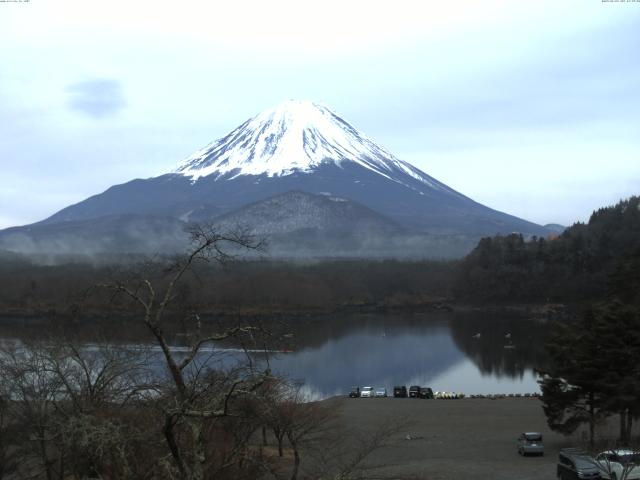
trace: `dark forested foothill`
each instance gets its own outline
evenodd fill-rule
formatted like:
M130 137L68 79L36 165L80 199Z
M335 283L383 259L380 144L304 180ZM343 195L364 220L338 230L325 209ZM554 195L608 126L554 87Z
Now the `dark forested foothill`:
M198 266L198 275L184 283L181 294L202 311L260 314L276 312L330 312L345 308L372 309L421 308L440 303L449 296L454 270L452 262L377 260L331 260L309 263L293 263L264 260L231 262L225 269L208 265ZM145 266L138 260L116 265L77 263L43 265L31 262L27 259L15 258L7 262L0 261L0 312L11 315L50 314L69 316L75 306L82 306L85 313L113 311L114 307L108 295L87 297L83 294L99 279L121 278ZM165 259L155 259L161 266Z
M363 259L290 262L268 260L268 256L261 260L237 261L228 269L204 266L199 268L198 281L209 286L204 290L193 282L184 286L183 293L191 292L190 299L206 310L260 313L285 312L330 312L345 308L397 308L422 309L440 305L445 302L496 304L515 303L579 303L605 299L612 290L624 302L640 304L640 197L633 197L612 207L603 208L593 213L587 224L577 223L556 237L526 239L518 234L483 238L472 252L461 261L393 260L369 260ZM81 300L82 294L98 279L119 276L140 268L141 257L83 259L34 259L0 251L0 311L4 314L46 314L67 315ZM84 303L85 308L101 311L106 306L93 296L91 304Z
M476 248L461 263L455 285L455 293L457 298L469 301L494 302L542 302L547 301L580 302L606 298L613 290L626 301L637 304L640 299L640 197L632 197L612 207L602 208L594 212L587 224L577 223L555 238L533 238L527 241L519 234L482 239Z
M579 303L605 299L612 290L622 301L640 304L640 197L633 197L612 207L603 208L593 213L587 224L577 223L556 237L526 239L518 234L483 238L469 256L460 261L333 259L309 262L290 262L270 260L267 253L262 260L236 261L227 269L210 266L199 267L198 280L184 285L183 292L203 310L261 313L284 312L332 312L343 308L372 309L404 308L421 309L440 306L444 302L495 304L534 303ZM46 314L67 315L80 301L81 294L99 279L122 276L140 269L141 257L76 259L72 258L28 258L7 252L0 252L0 311L4 314ZM94 296L91 304L84 303L85 308L101 311L107 306ZM167 260L155 257L159 263ZM208 289L198 288L205 283Z

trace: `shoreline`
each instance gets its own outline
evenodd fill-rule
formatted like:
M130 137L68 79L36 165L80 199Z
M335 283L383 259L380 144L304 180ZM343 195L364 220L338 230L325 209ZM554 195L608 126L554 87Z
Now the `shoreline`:
M580 309L580 304L572 304L553 302L519 303L507 304L481 304L459 303L446 298L428 302L403 305L380 303L339 305L332 308L318 309L248 308L241 309L223 308L218 309L203 308L200 315L223 319L227 318L266 319L276 318L281 319L320 317L328 315L355 314L418 314L443 312L454 313L481 313L501 315L511 314L532 316L540 319L551 320L558 318L565 318ZM88 309L84 315L78 312L61 311L54 308L39 309L10 308L0 311L0 321L13 320L31 320L50 321L54 319L63 322L77 321L78 316L82 315L84 319L78 322L98 321L116 317L123 318L137 316L126 310L117 310L109 312L109 308L99 310L94 308Z

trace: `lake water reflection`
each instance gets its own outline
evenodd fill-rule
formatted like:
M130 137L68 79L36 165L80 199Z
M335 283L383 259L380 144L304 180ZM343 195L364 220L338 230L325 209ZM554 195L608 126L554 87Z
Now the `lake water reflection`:
M429 386L434 390L462 392L466 394L511 393L539 392L534 369L544 367L544 338L548 328L547 323L518 316L472 313L446 313L420 314L354 314L295 319L274 323L275 327L285 338L284 348L288 353L270 354L268 360L273 371L304 383L304 387L315 399L340 394L347 394L352 385L384 387L391 392L394 385L412 385ZM111 340L134 346L143 344L139 333L129 337L115 337ZM221 354L222 362L226 363L244 355L231 349ZM16 322L0 321L0 338L6 337L6 327L15 332ZM92 341L92 324L85 321L83 330L88 330L82 336L87 343ZM172 339L173 345L179 345L184 337L179 335ZM25 326L25 332L35 330L41 333L44 329L37 326L29 328ZM217 345L215 349L228 349L234 345ZM255 360L264 360L262 355L254 354ZM121 329L120 332L132 332L134 329Z
M294 334L297 344L294 352L280 355L271 359L272 368L278 372L303 381L309 392L321 397L347 393L351 385L386 387L389 392L396 385L414 385L429 386L434 390L463 392L467 394L490 393L523 393L539 391L533 368L544 366L543 342L547 326L543 323L523 318L472 314L446 314L396 315L353 315L341 318L321 319L307 323Z

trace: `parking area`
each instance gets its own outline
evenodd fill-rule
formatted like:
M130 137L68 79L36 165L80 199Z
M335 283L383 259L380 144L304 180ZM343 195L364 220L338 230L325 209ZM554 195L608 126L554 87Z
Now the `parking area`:
M428 400L389 397L385 398L344 398L339 400L346 428L361 429L365 424L371 428L389 422L396 421L408 426L394 436L390 445L383 448L375 455L375 463L387 465L385 472L390 475L438 480L471 478L475 479L488 478L496 480L530 480L555 479L557 455L560 448L579 444L578 438L567 438L552 432L548 429L540 400L536 398L465 399L449 400ZM516 444L519 434L530 431L542 432L544 439L545 455L541 457L523 457L518 455Z

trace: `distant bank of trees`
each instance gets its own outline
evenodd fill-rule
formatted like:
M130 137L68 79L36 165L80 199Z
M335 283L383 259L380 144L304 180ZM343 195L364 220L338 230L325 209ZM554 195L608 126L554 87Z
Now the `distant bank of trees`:
M624 301L635 304L640 303L640 197L632 197L614 206L600 209L593 213L587 224L577 223L554 239L537 238L527 241L517 234L482 239L476 248L460 263L454 289L455 297L464 301L495 302L536 302L540 301L575 302L602 300L613 292Z
M626 302L637 304L640 300L640 197L633 197L616 205L595 211L587 224L577 223L555 238L535 238L527 240L517 234L484 238L468 256L459 261L344 260L289 262L265 260L239 261L226 271L216 266L198 266L198 280L189 280L182 285L181 294L190 296L193 302L216 311L245 311L257 314L278 311L306 312L331 311L344 307L397 307L422 308L431 302L444 300L465 303L581 302L604 298L613 289ZM1 312L67 314L80 302L79 293L89 288L95 278L116 277L140 266L140 258L133 258L116 266L103 261L92 264L72 262L49 266L33 263L19 256L0 252L0 308ZM85 308L99 312L104 308L107 297L95 297L84 303ZM208 287L200 290L198 281Z
M422 261L410 262L390 260L329 260L321 262L293 263L264 260L262 261L233 261L225 270L216 265L197 265L197 277L187 279L181 286L180 294L201 307L201 311L265 313L276 311L292 311L326 312L346 307L419 307L434 300L441 301L449 295L455 273L452 262ZM0 262L0 312L38 312L50 315L70 315L80 304L86 313L105 311L107 306L113 309L108 295L86 297L82 294L92 285L96 278L120 278L140 266L139 262L117 266L93 265L76 263L48 266L30 264L21 259L10 262Z

